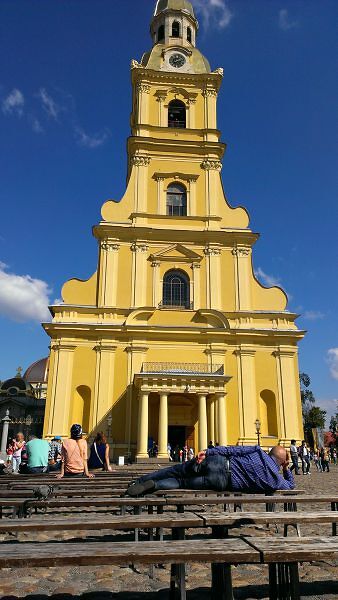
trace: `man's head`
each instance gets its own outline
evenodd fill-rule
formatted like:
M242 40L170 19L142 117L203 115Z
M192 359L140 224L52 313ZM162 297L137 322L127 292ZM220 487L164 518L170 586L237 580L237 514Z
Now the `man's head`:
M288 457L287 450L283 447L278 445L273 447L269 453L269 456L274 459L274 460L279 466L283 466L287 463L288 459Z
M292 439L291 442L292 445L295 445L296 444L296 440L294 439Z
M70 431L71 435L71 438L75 440L83 438L82 437L82 428L80 424L73 424Z

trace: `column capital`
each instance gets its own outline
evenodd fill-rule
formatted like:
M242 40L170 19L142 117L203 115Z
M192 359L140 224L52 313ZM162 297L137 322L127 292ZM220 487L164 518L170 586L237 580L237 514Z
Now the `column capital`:
M252 251L251 247L245 247L243 246L239 247L237 246L233 248L232 253L235 256L241 258L246 257L251 255Z
M248 347L249 348L241 347L233 352L237 356L249 356L254 357L256 353L256 350L257 349Z
M149 347L147 346L128 346L125 348L125 352L130 353L144 353L148 351Z
M205 88L202 93L203 97L207 98L208 97L217 97L218 95L218 93L216 89L214 88Z
M151 87L149 84L143 83L138 83L137 86L137 91L140 93L144 93L149 94L151 89Z
M205 159L201 164L202 169L207 170L212 170L221 171L222 169L222 163L220 160L210 159Z
M119 346L113 345L98 343L93 349L97 352L115 352Z
M101 241L100 246L101 250L109 252L118 252L120 245L113 241L108 239L105 239Z
M149 156L141 155L135 155L131 157L131 164L136 167L147 166L150 164L151 159Z
M59 351L63 351L74 352L77 347L76 345L68 344L60 342L54 342L56 343L52 343L49 348L53 351L55 352Z
M134 242L130 247L132 252L139 252L144 253L142 252L147 252L149 247L146 243L142 243Z
M219 248L214 247L206 246L203 251L206 256L219 256L221 253L221 249Z
M155 260L151 262L151 266L154 268L156 268L160 267L160 263L161 265L160 261L157 261Z
M285 349L282 348L277 350L272 353L274 357L285 357L294 358L297 354L297 350L295 349L289 349L285 348Z

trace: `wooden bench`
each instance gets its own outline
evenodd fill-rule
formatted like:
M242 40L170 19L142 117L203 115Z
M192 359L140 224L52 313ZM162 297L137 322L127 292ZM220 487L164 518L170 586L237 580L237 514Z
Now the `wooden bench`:
M176 598L178 593L179 600L186 600L185 581L185 563L212 563L212 578L211 599L216 600L232 600L231 564L237 564L260 563L260 552L249 545L245 540L238 538L222 540L176 540L135 543L129 542L123 543L117 542L113 543L91 542L85 544L71 543L64 544L54 543L47 543L35 544L29 543L17 544L1 544L0 549L0 563L2 568L53 567L62 566L88 566L117 565L134 563L146 565L159 564L171 564L170 599Z
M148 512L152 512L155 507L159 513L163 512L163 508L166 504L165 498L142 498L136 499L103 497L103 498L84 499L80 498L64 498L39 501L41 500L28 499L26 502L19 499L0 499L0 520L3 515L3 509L10 508L14 508L17 512L17 516L21 518L25 516L23 512L24 502L31 509L42 509L46 511L48 509L77 508L81 509L92 508L96 509L101 508L111 509L116 508L120 510L121 515L125 515L127 507L132 507L135 514L139 514L142 508L147 508Z
M227 513L205 515L201 514L199 515L204 521L204 525L211 528L216 531L217 528L223 528L227 533L230 528L239 527L249 525L259 525L282 524L284 527L284 537L286 537L289 525L319 524L328 523L332 524L332 535L336 535L336 531L335 527L338 521L338 511L318 511L316 512L259 512L248 512L225 514ZM300 537L300 533L297 529L298 536Z
M299 562L307 562L324 560L337 558L338 552L338 539L330 537L286 538L249 537L251 538L245 538L251 547L259 551L261 558L261 562L269 565L269 578L270 600L300 600L299 579L299 575L298 566Z

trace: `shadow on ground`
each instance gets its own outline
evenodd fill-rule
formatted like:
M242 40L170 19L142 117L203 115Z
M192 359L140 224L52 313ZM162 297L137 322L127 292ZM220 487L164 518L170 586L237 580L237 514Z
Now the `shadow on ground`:
M80 595L64 594L55 594L51 595L39 594L31 594L21 597L12 595L2 596L0 600L102 600L167 600L169 596L169 589L165 589L155 592L102 592L98 591L85 593ZM325 597L338 598L338 582L331 580L326 581L303 583L301 585L301 597L307 600L325 600ZM234 593L235 600L258 600L268 598L268 585L248 585L235 588ZM197 589L187 591L187 600L210 600L210 590L206 588L195 588Z

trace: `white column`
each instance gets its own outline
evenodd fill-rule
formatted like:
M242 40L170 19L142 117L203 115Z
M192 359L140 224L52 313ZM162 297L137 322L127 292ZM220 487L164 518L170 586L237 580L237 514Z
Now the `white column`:
M159 450L158 457L161 458L168 458L168 450L167 452L168 444L168 396L166 392L160 392L159 414L158 435L158 446Z
M198 394L198 440L199 446L198 450L200 451L206 449L208 444L207 435L207 411L206 398L206 394Z
M100 248L99 287L99 292L98 307L116 307L117 301L118 277L118 255L119 245L113 240L106 239L106 240L101 241Z
M157 210L158 214L163 215L167 214L166 213L166 196L164 190L164 177L158 176L157 174L156 178L157 184Z
M212 396L209 400L209 404L208 425L208 439L213 441L214 444L216 440L215 431L215 400Z
M1 448L0 452L3 454L6 454L7 444L8 438L9 424L11 420L9 416L9 411L7 408L5 415L5 416L2 420L3 426L2 430L1 443Z
M152 306L156 308L158 307L161 300L160 292L159 279L160 275L159 271L160 267L160 262L158 261L154 261L152 262L153 274L153 279L152 286L153 284L152 293Z
M258 409L256 383L255 362L255 349L241 346L240 350L236 351L238 366L239 413L240 419L240 441L245 445L256 444L256 435L255 422L258 416Z
M200 263L192 263L191 267L193 274L192 282L193 286L193 294L192 298L193 302L193 310L197 310L201 308L200 293L200 270L201 266Z
M46 437L52 437L57 434L65 437L69 437L69 426L71 402L73 365L75 346L65 344L65 343L60 344L56 343L51 346L51 351L54 353L53 386L51 391L52 395L50 405L48 424L48 429Z
M142 307L147 304L146 300L147 284L147 256L148 248L147 244L134 242L131 247L131 250L134 254L133 261L132 294L131 307L136 308Z
M247 310L252 310L251 286L252 274L251 254L252 250L248 247L241 247L237 246L233 249L232 253L234 257L235 265L235 278L236 300L236 311Z
M217 410L218 430L218 441L220 445L225 446L227 445L227 425L226 412L225 393L216 393Z
M99 426L101 426L102 421L106 418L113 405L114 368L115 358L115 354L117 346L112 346L108 344L100 343L95 347L96 355L96 370L94 396L94 402L92 418L92 428Z
M151 160L149 156L137 154L131 157L131 164L135 170L134 185L134 212L138 213L141 212L145 212L146 208L147 191L148 175L148 167Z
M280 428L280 443L289 444L291 439L300 440L303 436L302 418L301 409L300 390L298 376L298 368L297 351L293 348L281 348L274 353L276 360L277 373L279 416Z
M138 125L145 124L149 124L149 103L150 85L142 83L137 84L138 102Z
M141 391L139 398L139 404L138 427L137 454L137 458L144 458L148 457L148 411L149 393Z

